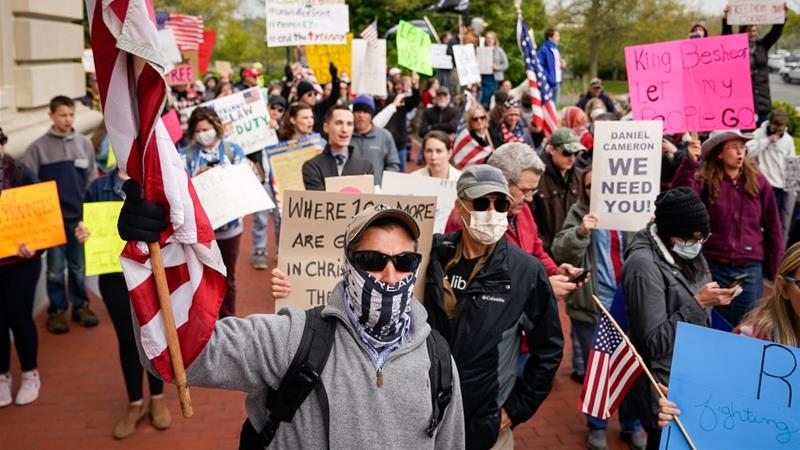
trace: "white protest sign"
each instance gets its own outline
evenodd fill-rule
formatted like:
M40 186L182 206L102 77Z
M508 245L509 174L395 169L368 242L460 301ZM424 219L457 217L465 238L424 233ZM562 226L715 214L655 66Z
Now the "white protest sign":
M655 200L659 192L661 161L662 121L597 121L595 127L592 167L592 186L590 210L599 215L598 229L615 229L625 231L638 231L648 223L655 210Z
M493 74L493 56L494 52L493 47L477 47L477 59L479 67L480 74Z
M329 44L346 44L349 30L349 16L348 5L343 3L335 4L328 2L314 2L310 4L303 1L291 1L269 0L266 3L266 28L267 32L266 41L268 47L280 47L302 45Z
M727 20L728 24L733 25L767 24L781 24L785 22L785 17L784 0L730 0L728 3L730 10L727 15Z
M784 160L784 190L788 192L800 192L800 157L786 157Z
M192 182L196 191L198 198L210 221L213 228L216 229L229 222L255 212L271 209L275 207L262 185L248 164L218 166L204 172L192 178Z
M93 49L84 49L82 55L82 61L84 72L89 73L95 73L95 66L93 56Z
M371 208L378 204L384 204L402 209L410 214L420 226L419 251L423 256L415 286L416 297L421 300L424 292L424 275L430 255L436 201L435 197L396 196L373 194L355 194L314 191L290 191L283 191L283 208L280 238L278 267L286 273L292 285L292 293L285 299L276 301L276 310L286 306L304 309L326 304L335 285L342 280L342 259L344 255L344 233L352 217L367 208Z
M455 45L452 47L460 85L464 86L469 84L481 82L480 72L474 47L471 43L466 45Z
M174 36L174 32L172 28L166 27L164 29L158 30L158 39L161 51L169 64L174 65L182 62L183 59Z
M457 198L456 181L446 179L403 173L384 171L381 188L383 194L422 196L433 196L437 198L434 226L433 233L443 233L448 219L454 207Z
M254 87L199 105L212 108L217 114L222 122L225 133L224 137L242 146L246 154L253 153L278 142L276 132L269 125L270 119L265 99L260 87Z
M431 59L432 67L436 69L453 69L453 61L452 56L447 54L447 44L431 44Z
M360 95L371 95L381 97L387 97L386 72L386 39L377 39L377 47L371 47L364 39L353 39L351 43L351 53L352 89L353 93Z

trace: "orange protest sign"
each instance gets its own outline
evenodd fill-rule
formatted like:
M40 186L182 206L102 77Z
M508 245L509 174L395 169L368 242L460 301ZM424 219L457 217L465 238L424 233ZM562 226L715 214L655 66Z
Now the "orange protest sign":
M0 198L0 258L17 255L19 244L25 243L29 250L39 250L61 245L66 243L66 239L57 188L55 181L50 181L16 188L4 189Z

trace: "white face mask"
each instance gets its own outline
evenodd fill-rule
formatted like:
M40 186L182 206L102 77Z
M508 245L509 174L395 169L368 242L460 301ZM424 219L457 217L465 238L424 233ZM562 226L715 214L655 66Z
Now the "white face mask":
M210 129L205 131L195 133L195 140L203 146L207 147L214 143L217 139L217 135L215 129Z
M473 238L483 245L491 245L499 241L508 229L508 221L507 212L501 213L494 210L489 210L485 211L470 211L470 223L467 227L468 231Z

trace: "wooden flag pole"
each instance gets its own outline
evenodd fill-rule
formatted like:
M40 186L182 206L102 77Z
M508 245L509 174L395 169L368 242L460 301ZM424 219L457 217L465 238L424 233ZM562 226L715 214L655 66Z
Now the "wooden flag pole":
M666 399L666 397L659 387L658 383L653 376L646 365L633 344L629 339L627 335L616 322L608 311L598 298L592 293L592 298L600 310L607 316L609 320L616 329L618 333L622 336L626 343L630 348L638 362L649 379L652 385L658 393L660 397ZM675 415L674 419L676 424L692 450L697 450L691 438L679 418Z
M164 323L169 353L178 391L183 417L188 418L192 416L193 412L182 355L180 347L171 303L169 290L159 244L158 242L148 243L152 268L158 294L161 312Z

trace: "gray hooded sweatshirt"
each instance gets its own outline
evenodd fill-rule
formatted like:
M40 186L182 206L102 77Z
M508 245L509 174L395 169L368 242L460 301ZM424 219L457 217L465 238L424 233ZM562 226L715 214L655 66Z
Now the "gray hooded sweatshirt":
M332 293L330 303L322 312L322 317L333 316L338 320L331 354L321 376L328 398L330 415L330 449L374 448L389 449L461 449L465 447L464 418L457 370L453 361L452 399L434 437L430 438L425 432L432 414L429 374L430 363L426 343L430 331L425 308L413 301L410 313L412 324L403 344L388 357L382 368L383 387L376 386L376 368L346 314L343 284L339 283ZM187 370L188 383L193 386L210 387L247 392L245 404L248 417L257 431L266 423L265 404L267 386L276 390L299 346L305 322L305 311L283 308L276 314L256 314L243 318L228 317L217 322L209 343ZM322 449L326 447L323 418L317 397L310 394L297 412L292 423L281 423L269 449ZM143 353L137 336L142 362L150 372L155 373Z

